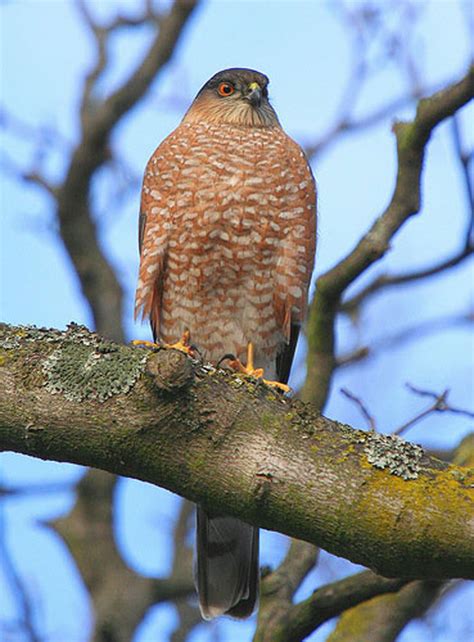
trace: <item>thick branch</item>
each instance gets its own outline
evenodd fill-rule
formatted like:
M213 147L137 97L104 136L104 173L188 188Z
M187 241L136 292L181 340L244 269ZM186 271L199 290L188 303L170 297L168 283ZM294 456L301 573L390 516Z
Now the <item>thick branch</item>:
M417 581L410 583L399 591L388 595L380 595L344 612L335 630L328 638L328 642L353 642L359 640L366 642L394 642L403 628L413 619L422 615L438 596L442 588L442 582L436 581Z
M376 221L348 256L317 280L315 296L311 306L308 328L308 374L302 396L304 400L314 402L319 408L323 407L327 397L335 365L335 320L344 290L367 268L382 257L389 248L391 239L405 222L420 209L420 187L425 148L434 127L468 102L474 96L474 65L462 80L419 102L415 118L412 122L396 123L394 129L397 141L398 169L396 184L392 200L383 214Z
M377 595L395 592L409 581L405 579L387 579L379 576L369 571L365 571L325 586L317 590L307 599L291 608L284 624L273 630L271 636L266 636L261 639L270 642L300 642L312 633L320 625L344 611Z
M420 578L474 577L473 530L465 513L472 512L474 471L450 465L427 456L422 449L403 440L359 431L317 415L301 402L283 399L264 385L197 364L175 350L152 352L111 344L75 325L65 333L4 326L0 334L0 448L52 460L73 462L152 482L217 510L312 543L387 575Z

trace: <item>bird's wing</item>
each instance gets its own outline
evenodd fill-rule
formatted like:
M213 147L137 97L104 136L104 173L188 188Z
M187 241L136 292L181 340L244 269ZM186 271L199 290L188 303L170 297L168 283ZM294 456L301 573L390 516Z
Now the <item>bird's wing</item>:
M309 286L313 269L316 244L316 188L311 169L301 148L288 137L286 170L282 182L288 187L291 199L280 214L280 224L289 229L278 249L275 274L277 286L274 297L275 313L287 343L277 357L277 374L280 382L287 383L298 337L300 326L305 321Z
M143 179L139 221L139 239L140 261L139 276L135 301L135 317L149 318L151 323L155 339L157 339L160 329L160 318L164 279L166 270L169 238L172 225L172 209L169 204L175 200L177 165L175 158L175 143L180 137L179 127L160 144L148 162Z

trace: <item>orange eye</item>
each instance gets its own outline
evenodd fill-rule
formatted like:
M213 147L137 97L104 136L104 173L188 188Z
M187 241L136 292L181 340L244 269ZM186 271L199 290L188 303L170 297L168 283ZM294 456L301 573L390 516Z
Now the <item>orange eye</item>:
M235 91L235 89L233 85L229 83L225 82L221 82L218 87L218 91L219 95L224 96L228 96L232 95Z

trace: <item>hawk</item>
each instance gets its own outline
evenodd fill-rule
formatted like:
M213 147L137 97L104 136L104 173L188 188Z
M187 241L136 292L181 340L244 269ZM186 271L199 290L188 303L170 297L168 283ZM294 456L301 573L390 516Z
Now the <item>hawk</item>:
M143 182L139 228L140 264L135 313L150 320L155 341L173 344L188 333L205 360L215 364L229 352L244 361L250 346L256 366L265 369L266 376L287 383L299 329L305 315L316 242L316 190L312 172L301 148L284 132L268 97L268 77L254 70L235 68L216 73L201 89L178 127L160 144L147 164ZM248 617L255 608L259 586L258 529L234 518L213 514L198 506L196 580L201 612L206 620L224 614L240 618Z

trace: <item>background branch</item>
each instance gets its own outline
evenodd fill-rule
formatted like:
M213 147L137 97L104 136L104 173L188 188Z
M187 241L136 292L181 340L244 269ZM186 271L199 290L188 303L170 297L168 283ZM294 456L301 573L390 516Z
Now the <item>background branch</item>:
M359 242L351 253L317 280L316 291L310 310L307 334L308 342L307 379L301 396L304 400L313 402L318 408L322 408L327 398L335 365L335 321L343 291L371 265L382 257L388 249L390 240L405 222L420 209L420 181L425 148L434 127L474 97L474 65L462 80L431 96L420 101L414 121L407 123L398 123L393 127L397 141L398 169L396 185L390 204Z

